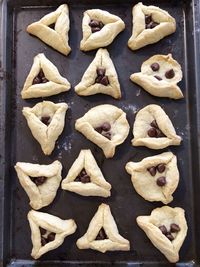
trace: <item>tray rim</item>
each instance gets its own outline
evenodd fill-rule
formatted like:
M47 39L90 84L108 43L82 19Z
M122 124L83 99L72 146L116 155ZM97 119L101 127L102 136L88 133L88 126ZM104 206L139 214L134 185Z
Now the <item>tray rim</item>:
M0 117L0 168L1 172L0 183L0 267L7 266L21 266L22 262L26 266L33 266L35 262L34 260L25 260L13 259L9 258L10 262L6 262L5 255L4 251L5 251L4 243L5 237L4 231L5 221L4 213L5 211L6 199L4 198L5 188L5 182L7 170L7 165L6 159L7 157L5 145L6 143L5 141L8 136L6 134L6 112L7 92L6 87L7 81L7 66L8 64L6 60L7 56L7 35L6 31L7 27L7 8L8 2L12 2L12 0L0 0L0 114L5 114ZM93 262L89 261L85 262L76 261L37 261L37 265L40 266L48 264L47 266L69 266L106 266L110 265L117 266L147 266L155 266L155 264L159 264L159 266L165 266L167 263L149 262L145 262L129 261L131 262L122 261L113 263L109 262ZM196 102L197 129L198 159L200 164L200 74L200 60L195 56L195 72ZM191 0L192 11L193 15L194 43L194 55L200 55L200 0ZM200 266L200 259L198 259L198 262L193 261L187 262L178 262L175 266ZM194 211L197 207L194 204ZM193 202L195 204L195 194ZM200 214L198 220L200 223ZM183 0L183 2L187 2L187 0ZM199 171L200 170L200 166L198 166ZM196 223L196 216L194 220ZM196 256L197 254L197 247L196 249Z

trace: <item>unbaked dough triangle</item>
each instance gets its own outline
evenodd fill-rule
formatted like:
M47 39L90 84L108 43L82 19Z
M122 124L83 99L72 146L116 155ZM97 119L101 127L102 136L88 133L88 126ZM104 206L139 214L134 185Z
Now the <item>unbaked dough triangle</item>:
M31 255L34 259L38 259L39 258L44 254L51 250L53 250L60 246L64 241L65 237L69 236L75 232L77 227L75 222L73 219L63 220L58 217L45 213L32 210L28 213L27 219L28 218L31 230L31 237L33 246Z
M15 169L17 173L20 183L26 192L30 200L30 204L33 209L39 209L50 204L54 200L62 178L61 175L62 166L59 161L55 161L51 164L45 165L34 164L22 162L17 162Z
M130 249L130 245L128 240L124 238L119 234L117 226L113 217L111 213L110 208L109 206L105 204L101 204L98 209L96 213L92 219L90 223L86 233L80 238L77 241L77 247L80 249L90 249L97 250L103 253L107 251L114 251L118 250L125 251L129 251Z
M90 150L81 150L81 151L78 157L73 164L68 173L66 177L62 182L62 189L74 192L84 196L94 196L109 197L110 195L111 185L107 182L106 181L102 173L95 160L95 159Z
M171 54L166 55L157 55L153 56L144 62L141 67L141 72L135 73L130 76L131 80L145 89L149 93L155 96L162 97L168 97L174 99L178 99L183 98L182 92L177 85L178 82L182 80L182 72L181 67L176 60L173 59Z
M27 32L37 37L43 41L45 43L52 47L56 50L65 55L68 55L71 50L68 43L69 37L68 38L69 27L70 29L69 22L69 12L67 4L63 4L58 7L55 11L48 14L43 17L38 21L31 24L27 26Z
M34 137L40 144L43 151L45 155L50 155L53 150L55 146L55 143L57 139L62 132L64 127L65 121L65 116L68 106L66 103L58 103L56 104L52 102L48 101L44 101L37 104L32 108L28 107L24 107L22 112L26 119L29 127Z
M165 37L175 32L176 28L176 23L175 19L171 16L166 11L155 6L148 6L144 5L140 2L134 6L132 10L133 20L133 26L132 35L128 41L128 45L132 50L136 50L150 44L156 43Z
M82 117L77 120L75 124L75 129L82 133L88 139L100 147L103 151L106 157L106 158L110 158L114 156L115 152L116 146L124 142L128 135L130 127L126 118L126 113L122 110L113 105L106 104L100 105L95 107L91 109Z
M132 146L145 146L152 149L160 149L165 148L171 145L180 145L182 138L176 134L175 130L169 118L165 112L161 107L157 105L152 104L147 106L142 109L137 113L133 128L133 134L134 138L132 140Z
M92 9L84 12L83 21L82 20L83 39L81 40L80 47L81 50L86 51L92 50L98 48L107 46L112 43L114 39L125 27L125 25L121 18L106 11L98 9ZM101 23L101 26L91 27L91 21L95 21L96 24ZM99 30L97 31L92 29L96 29L99 28Z
M49 60L47 59L43 53L41 53L34 57L34 59L32 67L29 74L28 75L24 84L23 90L21 92L22 98L24 99L50 96L64 92L69 90L71 86L67 79L61 76L58 70L54 64Z
M154 156L144 158L141 162L127 162L126 167L127 172L131 175L131 179L134 187L138 194L140 194L145 200L152 201L161 201L165 204L170 203L173 199L172 195L176 189L178 185L179 179L179 172L177 166L177 158L172 152L167 152Z
M187 234L187 228L188 230L187 223L185 217L185 211L181 208L175 207L177 208L172 208L168 206L164 206L160 208L157 208L152 211L150 216L140 216L136 218L137 223L140 227L146 234L156 248L162 252L168 260L173 263L179 261L179 251L184 241Z
M80 83L76 85L75 90L78 95L89 96L87 95L92 95L100 93L109 95L117 99L121 98L121 92L117 74L116 70L107 50L108 49L102 49L102 48L98 50L94 59L89 66L85 72Z

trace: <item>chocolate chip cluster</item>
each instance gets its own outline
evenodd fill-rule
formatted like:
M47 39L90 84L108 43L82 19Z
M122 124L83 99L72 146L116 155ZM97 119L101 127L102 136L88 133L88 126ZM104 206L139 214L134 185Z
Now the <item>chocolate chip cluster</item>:
M152 29L159 25L159 23L158 23L154 21L153 22L152 15L145 15L145 28L148 29Z
M41 69L37 76L34 78L32 83L33 85L36 84L45 83L49 81L45 76L43 70Z
M104 26L103 22L101 21L96 20L92 19L89 24L89 25L91 28L92 33L94 33L100 31Z
M101 228L95 240L103 240L108 238L105 232L104 228Z
M44 236L47 232L46 230L41 227L39 227L41 236L41 242L42 246L45 246L46 244L55 240L55 235L57 234L53 233L54 232L48 234L47 237L44 237Z
M42 118L41 116L41 121L46 125L48 126L50 124L51 120L50 116L43 116Z
M106 122L105 121L102 125L94 129L96 130L96 131L108 139L111 140L111 133L110 131L111 127L110 123Z
M161 130L159 128L157 124L156 120L153 120L150 124L151 128L149 129L147 133L149 137L159 138L161 137L165 137L165 136Z
M177 233L181 230L179 226L180 225L178 225L174 223L173 222L170 226L170 231L167 231L167 229L165 225L162 225L158 227L162 233L163 234L171 241L173 241L175 239L173 235L171 234L173 233Z
M171 79L174 78L175 74L174 70L172 69L169 70L165 72L165 76L167 79ZM160 67L159 63L155 62L150 66L152 70L152 71L156 72L159 71ZM158 80L160 81L163 79L159 76L157 75L153 76Z
M166 169L165 164L162 163L156 166L153 166L147 169L148 171L151 175L151 176L155 176L158 170L159 173L163 173L165 170ZM160 186L161 187L166 185L167 181L166 182L166 177L164 176L160 176L162 177L157 178L156 182L158 186Z
M96 73L97 71L97 76L95 80L95 83L99 83L106 86L110 83L109 82L108 76L105 75L106 69L102 68L97 68Z
M42 185L46 180L47 178L43 176L39 176L41 177L30 177L31 180L38 186Z
M88 175L84 167L78 176L77 176L75 180L77 182L88 183L92 180L90 180L90 176Z

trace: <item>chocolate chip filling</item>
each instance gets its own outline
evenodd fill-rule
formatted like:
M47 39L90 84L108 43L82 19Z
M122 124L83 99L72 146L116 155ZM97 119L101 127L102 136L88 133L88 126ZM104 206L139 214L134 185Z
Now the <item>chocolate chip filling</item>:
M55 240L55 236L56 234L52 232L53 233L49 233L47 237L42 236L42 233L41 236L41 242L42 246L46 245L46 244Z
M108 238L105 232L104 228L101 228L96 238L96 240L103 240Z
M168 79L172 79L175 75L175 73L173 69L171 69L165 73L165 77Z
M48 116L43 116L42 118L41 116L41 121L46 125L48 126L50 124L51 120L52 119Z
M100 126L95 128L96 131L108 139L111 140L111 132L110 134L111 127L110 123L106 122L105 122Z
M46 180L47 178L43 176L39 177L30 177L31 180L38 186L42 185Z
M161 137L165 137L165 136L159 128L155 119L154 121L152 121L150 125L151 127L148 131L147 133L149 137L157 138Z
M166 226L164 225L162 225L158 227L162 233L163 234L171 241L173 241L175 239L173 235L172 234L172 233L176 233L180 231L181 230L179 226L177 224L173 223L170 225L170 230L168 233Z
M148 29L152 29L157 26L160 24L158 23L154 21L153 22L152 15L145 15L145 28Z
M108 76L105 75L106 69L102 68L97 68L96 72L97 74L97 76L95 80L95 83L99 83L105 86L106 86L110 83L109 82Z
M53 24L48 25L48 27L54 30L55 30L55 23L51 23Z
M82 170L76 178L75 181L84 183L88 183L91 182L90 177L87 173L85 169L83 168Z
M167 182L166 179L166 177L162 176L163 177L159 177L156 181L157 185L161 187L165 186Z
M104 26L103 22L102 21L94 20L92 19L89 24L89 25L91 28L92 33L94 33L100 31Z
M156 62L151 65L151 69L154 71L158 71L160 69L160 65Z
M33 85L36 84L45 83L49 81L45 76L43 71L41 68L40 71L36 77L34 78L32 83Z
M41 235L45 235L46 234L46 230L44 228L40 227L39 228Z

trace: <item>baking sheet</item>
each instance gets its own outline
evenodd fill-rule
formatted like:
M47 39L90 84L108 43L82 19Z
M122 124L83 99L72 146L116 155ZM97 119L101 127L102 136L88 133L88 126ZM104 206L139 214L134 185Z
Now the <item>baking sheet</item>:
M95 197L84 197L59 189L56 197L52 204L41 210L65 219L72 218L76 221L78 228L75 234L66 238L63 245L41 257L41 266L61 266L65 263L77 264L81 263L94 265L98 263L105 264L127 264L147 266L168 266L169 264L163 255L153 246L144 233L136 224L136 216L150 214L151 210L162 205L162 203L151 203L146 201L135 192L130 179L124 168L126 163L131 160L138 161L145 157L157 154L164 151L171 151L177 155L180 174L180 183L174 195L174 201L168 205L173 207L178 206L186 209L186 216L189 228L188 234L180 253L180 261L185 265L193 266L198 258L198 242L199 232L195 227L200 220L197 206L194 202L199 201L198 190L199 186L198 115L198 78L196 74L198 69L197 54L198 21L194 13L198 11L198 1L158 1L143 1L144 4L156 4L170 12L177 22L177 32L157 43L134 52L128 49L127 42L132 30L132 6L138 1L119 1L115 0L91 1L39 1L11 0L2 2L3 15L1 49L2 54L1 105L1 165L2 169L1 186L2 207L1 232L3 240L1 253L2 263L14 266L30 266L34 264L30 255L32 247L29 224L26 217L29 210L28 197L20 185L13 167L17 161L21 161L44 164L48 164L57 159L63 163L63 179L82 148L87 148L91 149L105 177L112 185L112 196L107 199ZM61 74L69 80L73 88L68 92L55 96L44 98L54 102L66 102L70 107L67 113L64 131L57 141L56 148L50 157L44 156L39 145L32 135L23 116L21 111L24 106L32 106L43 99L22 100L20 94L23 84L32 65L33 57L42 52L57 66ZM104 95L81 97L75 94L74 87L80 80L85 70L95 55L95 51L84 53L79 50L79 44L82 37L81 25L83 11L92 8L102 8L121 17L126 24L126 28L114 41L108 48L109 52L117 70L123 98L119 101ZM115 156L111 159L106 160L101 150L74 129L75 120L83 115L91 108L97 105L106 103L116 105L125 111L131 127L130 133L124 144L117 147ZM143 61L158 53L166 54L171 52L174 58L181 64L184 76L180 86L186 98L177 101L153 97L129 80L130 74L139 71ZM164 109L171 119L179 135L184 139L181 146L168 148L161 151L154 151L144 147L131 147L132 127L137 111L148 104L158 104ZM90 250L79 250L76 246L76 240L84 234L92 217L102 202L109 204L116 221L120 234L131 241L131 252L108 252L104 254ZM65 2L69 3L70 13L70 45L73 51L66 57L55 51L36 38L29 35L25 30L27 25L53 10L59 5Z

